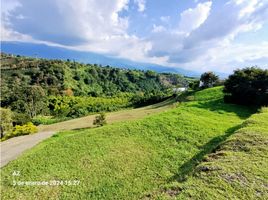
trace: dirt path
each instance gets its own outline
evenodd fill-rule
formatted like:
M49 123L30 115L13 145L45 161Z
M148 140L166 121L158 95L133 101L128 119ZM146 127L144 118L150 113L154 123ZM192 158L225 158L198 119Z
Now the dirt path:
M65 130L71 130L84 128L93 127L93 121L96 115L92 115L84 117L58 123L50 125L45 125L39 126L39 132L35 134L23 136L12 138L0 143L1 155L1 167L5 166L8 162L14 160L26 150L31 148L37 144L45 139L50 137L58 131ZM151 114L158 113L166 110L171 107L174 101L172 100L169 100L156 104L140 108L109 113L107 115L107 119L108 125L115 122L126 121L130 120L139 119Z
M0 143L1 155L1 167L5 166L8 162L15 159L26 150L31 148L43 140L52 136L55 132L49 131L51 132L40 132L36 134L29 135L12 138Z
M115 112L107 113L106 116L107 123L110 124L116 122L132 120L139 119L151 114L158 113L166 110L172 106L174 102L173 98L172 100L167 100L163 102L156 104L144 107L134 109L124 110L119 111ZM95 118L96 115L90 115L88 116L74 119L49 125L43 125L39 126L39 131L55 131L55 132L63 130L72 130L84 128L94 127L93 122Z

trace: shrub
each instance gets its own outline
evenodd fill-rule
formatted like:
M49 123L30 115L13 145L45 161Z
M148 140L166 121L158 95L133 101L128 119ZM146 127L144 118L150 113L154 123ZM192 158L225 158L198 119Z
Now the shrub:
M106 121L106 117L105 113L100 113L100 114L96 116L94 122L93 120L93 125L99 126L103 126L108 123Z
M12 117L13 119L13 126L18 125L22 125L27 123L28 121L29 123L30 116L26 114L14 112Z
M71 118L63 117L57 117L49 116L45 116L39 115L41 116L38 116L32 119L32 123L37 126L41 124L46 125L47 125L59 122L68 120L69 119Z
M5 133L9 132L12 128L12 113L10 109L8 109L0 108L0 115L1 119L0 122L0 126L1 138L3 138Z
M18 136L27 135L32 134L38 132L38 130L36 126L31 122L26 123L28 124L22 125L16 125L13 130L14 131L12 131L5 136L5 140L6 139Z
M199 87L200 81L198 80L194 80L196 81L193 81L189 83L189 87L193 90L195 90L199 89Z
M224 86L225 86L224 91L226 95L225 96L225 102L229 103L233 103L245 105L250 105L259 106L268 105L268 70L263 70L259 68L255 67L250 67L252 68L247 68L240 70L238 70L234 71L234 74L230 75L228 79L225 81Z

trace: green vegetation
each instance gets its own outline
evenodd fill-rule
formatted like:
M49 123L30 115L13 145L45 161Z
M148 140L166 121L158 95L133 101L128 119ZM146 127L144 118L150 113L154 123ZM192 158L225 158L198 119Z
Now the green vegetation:
M208 88L212 87L216 85L217 81L219 81L219 77L212 72L206 72L201 75L200 80L202 83L202 87L204 88Z
M10 138L18 136L31 134L37 132L37 127L30 122L26 123L25 121L24 125L16 125L18 124L16 118L18 116L9 109L6 109L0 108L0 115L1 117L0 122L1 140L2 141L3 141ZM15 123L15 126L13 126L13 123Z
M250 67L252 68L245 68L241 70L237 70L231 75L229 77L225 82L224 86L225 86L224 92L226 93L225 98L225 102L238 103L236 104L259 106L268 106L268 70L263 70L259 68L255 67Z
M130 107L138 107L156 103L164 100L173 95L172 88L176 87L185 86L193 79L176 74L164 73L160 74L153 71L147 71L123 69L107 66L103 67L100 65L84 64L73 61L38 59L20 56L14 57L14 56L1 53L1 107L11 109L15 114L13 124L17 124L21 125L31 121L37 124L44 123L46 124L60 121L66 119L79 117L100 112L108 112Z
M171 108L176 106L175 98L171 98L162 102L155 104L143 107L131 109L126 109L118 111L106 113L106 120L108 124L110 124L124 121L129 120L127 121L141 119L147 116L158 113L163 112ZM92 128L96 126L93 123L97 114L92 114L94 115L90 115L83 117L72 119L71 119L57 123L48 125L42 125L38 126L39 131L54 131L71 130L75 130L87 128Z
M42 125L40 124L47 125L57 123L63 121L65 121L71 118L65 117L59 118L61 117L45 116L40 115L35 117L32 120L33 124L38 125Z
M268 105L267 86L267 71L256 68L248 68L236 71L228 78L223 87L211 87L222 84L214 73L208 72L201 76L202 87L199 87L199 81L173 74L161 74L151 71L130 70L79 63L70 61L37 59L22 57L13 57L2 53L1 64L2 73L1 78L1 113L1 140L16 136L37 133L37 127L28 121L38 124L49 124L67 119L76 118L65 122L39 127L43 131L73 130L58 133L27 152L1 169L1 181L2 199L203 199L268 199L268 146L268 111L265 107L257 115L255 106ZM133 107L160 102L161 103L141 108L110 113L106 116L103 112L117 111L123 108ZM188 86L193 89L182 94L172 94L172 88ZM35 181L48 181L48 184L60 184L47 186L19 185ZM163 112L141 119L139 118L162 111ZM13 176L14 171L19 171L21 176ZM102 114L79 118L92 113ZM121 123L113 123L123 120L127 122ZM227 104L223 102L240 104L244 105ZM174 103L175 99L181 102ZM109 125L103 127L108 121ZM130 119L140 119L135 121ZM249 105L254 107L242 106Z
M24 86L32 86L37 85L42 87L48 95L87 96L97 97L116 96L121 93L131 93L133 94L140 93L144 95L155 96L166 92L168 88L179 86L187 86L189 78L186 78L180 75L167 73L161 74L151 71L132 70L116 68L108 66L103 67L98 65L84 64L70 61L56 60L36 59L24 57L12 57L5 54L2 54L1 66L2 70L1 80L3 93L2 103L9 105L12 100L9 96L8 90L12 89L15 85Z
M12 131L12 113L10 109L6 109L0 108L0 125L1 139L3 138L5 133L10 131L11 129Z
M3 138L3 140L4 140L14 137L18 136L27 135L35 133L37 133L38 129L37 128L33 123L29 122L23 125L16 125L13 129L13 130L7 133Z
M193 176L190 176L187 181L174 182L173 186L166 189L171 193L178 193L177 199L216 199L220 200L231 199L268 199L268 156L268 109L266 108L261 110L261 112L252 116L243 123L237 131L219 146L216 151L204 157L202 162L194 169ZM185 168L191 167L185 165ZM191 162L195 162L193 158Z
M106 120L106 116L105 113L100 113L100 114L96 116L94 122L93 120L93 125L99 126L103 126L107 124Z
M211 88L208 90L204 90L198 91L194 93L194 100L198 101L215 100L220 100L218 99L222 100L223 92L223 87L213 87L215 88Z
M88 97L60 96L54 97L54 96L49 98L48 103L49 101L49 108L51 112L54 116L65 117L73 118L87 115L91 113L95 113L104 111L108 112L111 111L115 111L130 106L130 97L105 97L107 98L101 97Z
M203 90L193 95L194 100L186 103L181 103L177 107L165 112L136 121L114 124L94 129L86 129L59 133L32 149L16 160L11 162L1 170L2 176L1 183L3 192L2 199L114 199L154 199L194 197L199 197L203 195L200 184L200 190L192 188L190 182L194 169L203 159L206 155L211 153L232 134L241 127L241 124L255 111L247 107L223 103L222 87ZM21 181L80 180L79 186L64 185L60 186L12 186L14 180ZM260 182L267 181L267 172L263 171L264 175L260 173ZM20 170L20 176L11 176L14 170ZM255 165L245 162L241 173L246 172L246 165ZM254 123L249 128L248 134L252 133ZM267 163L267 157L263 157L261 163ZM262 119L267 121L267 115L262 115ZM209 189L213 190L212 182ZM265 128L259 128L260 133ZM219 94L216 99L214 93ZM191 188L196 193L190 192Z

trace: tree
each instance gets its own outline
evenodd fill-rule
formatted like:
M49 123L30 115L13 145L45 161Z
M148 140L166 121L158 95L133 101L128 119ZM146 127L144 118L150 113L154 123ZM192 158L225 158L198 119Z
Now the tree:
M39 114L40 114L47 109L47 100L45 92L41 86L29 86L31 87L27 87L23 96L25 104L25 108L26 114L28 114L31 118L35 117Z
M195 81L192 81L189 83L189 87L193 90L197 90L199 87L199 81L197 80L193 80Z
M1 138L3 138L5 133L11 130L13 126L12 125L12 113L10 109L8 109L0 108L0 118L1 116L0 125L0 132Z
M21 86L17 85L15 87L11 89L12 96L9 97L9 105L12 110L17 112L27 114L31 119L39 114L44 114L47 110L47 97L45 92L41 86L34 85L34 86L30 85L32 86L23 85L25 86L19 85Z
M225 81L224 86L225 86L224 91L226 95L225 96L225 102L229 102L234 103L245 105L254 105L259 106L268 105L268 70L263 70L259 68L255 67L249 67L251 68L247 68L240 70L236 70L235 69L234 74L230 75L228 79Z
M100 113L100 114L96 116L94 122L93 120L93 125L102 126L103 126L108 123L106 121L106 117L105 113Z
M149 78L154 78L158 75L157 74L156 72L151 70L147 70L145 73L145 75Z
M213 87L215 84L219 79L217 75L216 75L212 72L206 72L202 74L200 80L202 83L202 87L205 88Z

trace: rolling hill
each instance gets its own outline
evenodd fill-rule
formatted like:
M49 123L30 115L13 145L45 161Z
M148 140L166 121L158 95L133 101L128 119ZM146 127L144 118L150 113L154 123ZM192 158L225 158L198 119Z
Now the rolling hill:
M238 199L242 197L246 199L267 197L267 171L263 170L267 162L266 125L262 123L267 121L267 113L251 115L256 111L247 107L223 103L222 86L197 92L187 97L188 101L178 104L176 108L171 108L167 111L134 121L116 123L99 128L60 132L37 146L6 166L1 171L2 177L1 182L3 193L2 199L125 199L198 199L203 198L207 199L226 198ZM30 181L47 181L50 186L42 186L12 185L15 184L24 184ZM20 171L20 176L11 176L14 170ZM241 185L237 185L237 177L242 179ZM263 188L254 187L254 181ZM262 167L257 169L258 163ZM52 186L58 182L59 186ZM214 170L219 168L224 170ZM225 194L229 191L234 192Z

